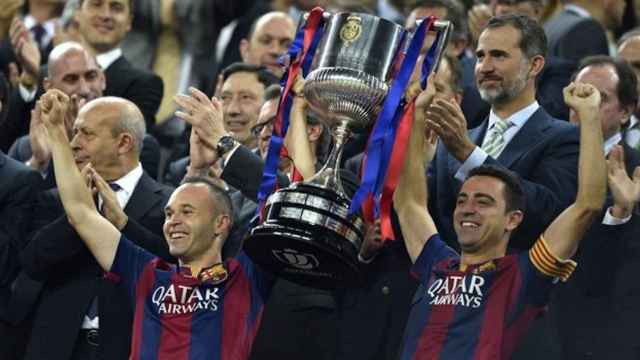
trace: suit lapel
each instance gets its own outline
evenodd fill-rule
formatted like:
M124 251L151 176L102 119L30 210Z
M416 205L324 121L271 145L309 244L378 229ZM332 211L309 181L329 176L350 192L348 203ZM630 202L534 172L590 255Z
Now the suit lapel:
M132 195L124 209L126 214L136 220L140 220L150 209L152 209L161 198L158 194L161 190L159 185L144 172L141 178L135 188Z
M508 168L510 168L516 160L517 160L530 150L537 143L543 139L542 135L551 125L552 119L541 106L525 123L523 127L518 132L509 142L498 158L499 163Z

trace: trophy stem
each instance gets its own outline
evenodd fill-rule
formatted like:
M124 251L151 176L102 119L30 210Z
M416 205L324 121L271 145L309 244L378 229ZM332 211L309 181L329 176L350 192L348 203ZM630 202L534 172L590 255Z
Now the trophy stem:
M333 132L335 143L322 169L308 181L311 183L317 184L323 187L333 189L340 195L347 198L346 194L343 188L338 169L339 169L344 145L348 139L351 132L348 125L352 121L346 117L339 117L337 120L337 125L334 129Z

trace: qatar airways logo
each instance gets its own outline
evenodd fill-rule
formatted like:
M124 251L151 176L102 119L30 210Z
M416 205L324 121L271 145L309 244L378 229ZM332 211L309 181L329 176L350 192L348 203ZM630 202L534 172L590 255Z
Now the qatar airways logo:
M457 305L474 308L478 308L482 304L483 296L482 287L486 281L483 277L473 274L464 276L449 276L443 279L438 279L433 282L427 290L427 294L430 298L429 305Z
M168 287L164 286L160 286L155 289L152 295L152 302L157 305L159 314L166 315L177 315L194 313L200 310L217 311L220 298L217 287L212 288L200 289L196 287L170 284Z

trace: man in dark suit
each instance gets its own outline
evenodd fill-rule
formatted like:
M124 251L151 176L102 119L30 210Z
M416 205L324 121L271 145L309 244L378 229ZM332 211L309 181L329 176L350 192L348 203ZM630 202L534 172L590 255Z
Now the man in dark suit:
M222 70L222 85L219 96L222 104L224 127L236 140L251 149L256 148L257 140L250 130L256 125L260 109L264 102L265 89L278 81L276 77L264 67L245 63L235 63ZM165 177L166 183L176 186L183 179L189 160L188 156L171 163Z
M53 359L88 358L99 354L105 358L128 358L131 335L132 310L120 288L103 278L103 273L92 255L67 221L57 195L49 192L42 202L42 207L38 215L45 216L52 213L61 216L40 230L22 253L21 259L26 272L32 277L45 283L41 298L35 312L32 333L27 351L27 359ZM172 189L159 185L142 170L139 159L144 133L144 117L136 105L125 99L108 97L94 100L80 112L74 126L74 135L71 143L77 165L82 168L89 163L115 189L106 197L98 196L98 205L104 216L126 235L136 239L138 245L164 258L170 258L167 245L162 236L162 225L164 221L164 208Z
M614 30L621 24L625 6L625 2L621 0L612 1L604 0L575 0L566 2L564 9L548 21L544 26L549 46L549 55L567 59L577 64L583 58L590 55L609 55L609 46L605 30Z
M25 2L18 14L18 21L26 27L27 33L35 42L37 47L42 55L39 65L46 63L49 53L54 47L54 38L58 19L63 9L64 3L60 1L30 0ZM21 49L15 50L8 32L5 37L0 43L0 71L9 74L9 64L13 63L15 65L19 63L18 59L22 56ZM12 3L5 6L12 7Z
M27 243L27 231L30 221L35 198L39 190L42 180L38 174L24 165L13 160L0 151L0 338L4 339L0 343L0 355L4 359L12 359L13 354L24 345L24 334L20 333L10 324L8 304L11 296L11 289L20 268L19 263L19 253ZM4 119L7 113L8 82L0 72L0 121Z
M527 216L520 228L511 239L510 246L522 249L528 248L550 221L572 201L576 190L576 174L578 143L578 133L575 127L563 121L551 118L535 101L535 79L543 68L546 45L544 34L541 28L534 20L522 15L507 15L500 17L494 17L481 35L476 52L478 56L475 72L479 90L484 99L492 105L490 116L479 127L467 132L464 118L458 107L450 101L437 99L429 110L437 114L434 126L441 140L431 169L430 184L430 209L436 216L436 224L444 239L453 247L457 247L452 225L452 216L457 192L468 171L484 163L490 163L506 167L523 177L527 201Z
M602 96L599 116L602 128L605 154L608 158L609 178L609 195L598 222L594 223L584 237L577 259L581 264L574 278L562 286L550 308L561 337L564 359L603 358L630 359L640 355L640 341L632 334L640 317L640 312L635 305L640 300L634 274L640 266L640 255L636 240L639 221L638 214L633 211L640 195L640 168L640 155L622 140L622 124L634 111L638 99L637 82L632 69L627 63L607 56L594 56L583 59L575 76L576 81L591 84L598 88ZM579 124L580 120L573 112L570 120ZM628 177L634 175L634 182Z
M43 90L57 89L71 97L75 97L78 106L102 96L105 88L105 78L94 57L80 44L73 42L66 42L53 49L47 67L47 76L43 81ZM9 151L9 156L28 165L44 174L46 178L52 175L52 169L49 165L51 155L47 143L46 136L37 118L31 120L31 115L27 103L21 111L12 111L12 115L17 117L21 115L20 119L11 119L18 126L28 125L29 134L18 138ZM160 152L158 141L150 135L145 134L142 152L140 158L143 167L149 175L156 179L158 171ZM47 188L55 187L55 179L51 178L45 183ZM74 119L70 118L67 122L70 134ZM36 144L32 148L32 141Z
M163 84L161 79L155 74L133 67L122 54L120 44L131 28L132 16L131 0L111 0L98 2L81 0L75 16L81 33L89 50L95 55L98 63L104 71L106 78L105 96L116 96L130 100L139 107L144 116L148 132L153 134L155 126L155 116L160 104L163 94Z

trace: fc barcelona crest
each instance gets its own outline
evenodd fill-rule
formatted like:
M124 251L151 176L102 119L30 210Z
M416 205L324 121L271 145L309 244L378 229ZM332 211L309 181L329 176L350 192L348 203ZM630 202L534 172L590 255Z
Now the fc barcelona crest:
M219 263L207 268L201 270L198 276L199 281L203 283L211 283L215 285L219 284L225 281L228 277L228 272L225 267L223 263Z
M352 42L356 40L361 34L362 30L362 19L357 16L349 16L344 24L340 30L340 37L343 42L348 46Z

